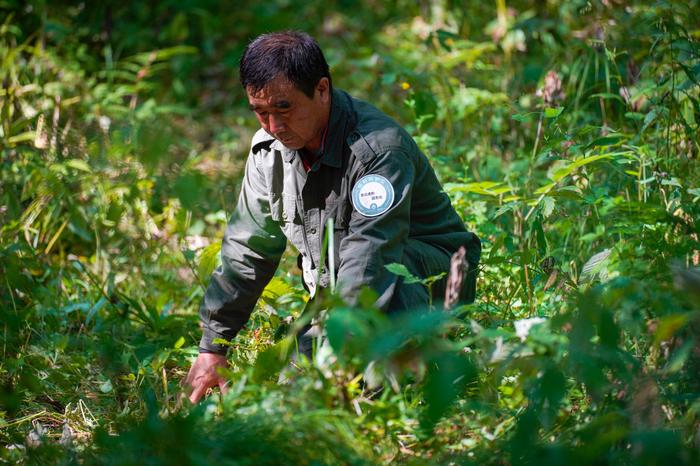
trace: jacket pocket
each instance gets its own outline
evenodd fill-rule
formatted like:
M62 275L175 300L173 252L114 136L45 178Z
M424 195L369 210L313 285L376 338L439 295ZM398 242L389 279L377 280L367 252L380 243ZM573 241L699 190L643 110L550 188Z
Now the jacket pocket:
M269 194L270 210L271 218L277 222L281 222L283 217L282 206L282 199L280 195L272 193Z
M270 202L271 216L274 221L281 223L288 223L301 224L301 217L299 213L298 205L296 197L282 193L282 195L276 194L270 194Z
M300 210L298 207L298 202L296 197L294 196L283 194L282 199L282 217L283 221L296 224L302 224L301 219Z

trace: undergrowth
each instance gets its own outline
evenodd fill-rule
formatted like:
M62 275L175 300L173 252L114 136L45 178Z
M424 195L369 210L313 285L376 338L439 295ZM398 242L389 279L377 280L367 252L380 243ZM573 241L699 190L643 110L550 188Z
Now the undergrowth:
M61 5L13 1L0 3L0 134L0 302L2 341L0 372L0 462L8 464L661 464L697 464L700 459L699 227L700 209L700 57L697 2L499 2L461 7L452 2L288 2L245 3L233 9L208 1L199 6L181 2ZM197 351L199 336L197 309L210 273L217 266L220 236L234 202L254 125L235 77L236 61L247 40L260 32L292 26L310 31L326 50L336 85L372 102L401 121L428 155L466 225L484 240L476 303L446 312L427 309L388 318L372 308L371 296L351 310L329 295L323 303L328 344L317 358L280 378L293 321L307 305L291 250L257 306L251 322L231 344L230 392L193 407L182 401L180 383Z

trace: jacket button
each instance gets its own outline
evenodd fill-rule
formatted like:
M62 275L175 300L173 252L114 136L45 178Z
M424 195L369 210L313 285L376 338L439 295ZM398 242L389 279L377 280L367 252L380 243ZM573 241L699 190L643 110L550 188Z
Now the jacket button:
M313 227L310 231L311 234L316 234L316 229L314 228Z

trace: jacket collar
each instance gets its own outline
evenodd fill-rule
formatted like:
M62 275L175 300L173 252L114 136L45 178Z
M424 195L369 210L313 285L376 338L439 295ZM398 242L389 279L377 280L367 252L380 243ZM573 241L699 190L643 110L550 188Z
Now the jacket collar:
M342 159L348 135L355 125L356 121L351 105L349 94L333 88L332 95L331 109L329 117L328 129L324 151L319 161L320 164L324 164L339 169L342 165ZM271 144L271 148L281 151L284 162L291 163L297 154L297 150L291 150L286 148L280 141L276 140Z

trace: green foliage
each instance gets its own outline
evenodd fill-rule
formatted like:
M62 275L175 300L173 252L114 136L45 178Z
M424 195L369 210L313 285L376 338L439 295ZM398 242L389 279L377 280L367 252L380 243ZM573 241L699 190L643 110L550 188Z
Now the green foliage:
M11 464L376 464L698 464L699 427L700 202L700 32L695 25L699 2L471 2L401 2L244 2L234 8L223 2L134 2L71 5L8 1L0 4L0 304L0 459ZM332 67L335 85L371 101L403 123L431 160L456 208L484 245L476 303L446 312L425 310L388 316L373 309L370 291L354 309L326 295L307 306L292 253L284 256L279 272L265 290L248 326L230 345L230 393L191 409L179 401L180 383L198 347L197 309L209 276L218 264L222 230L233 205L254 124L235 76L238 58L248 40L261 32L291 27L308 30L318 38ZM328 341L311 361L287 367L300 325L313 317L322 322ZM431 286L439 277L413 277L401 263L386 267L407 282Z
M333 464L356 465L368 464L361 456L361 447L353 437L355 430L344 413L318 410L296 415L279 406L257 406L253 404L248 406L245 413L232 409L221 414L216 423L206 411L206 407L193 411L187 416L176 414L164 420L158 416L156 406L152 405L144 421L116 437L103 430L97 432L95 438L95 450L87 458L86 464L132 465L137 464L160 465L178 464L197 465L222 464L258 465L299 464Z

